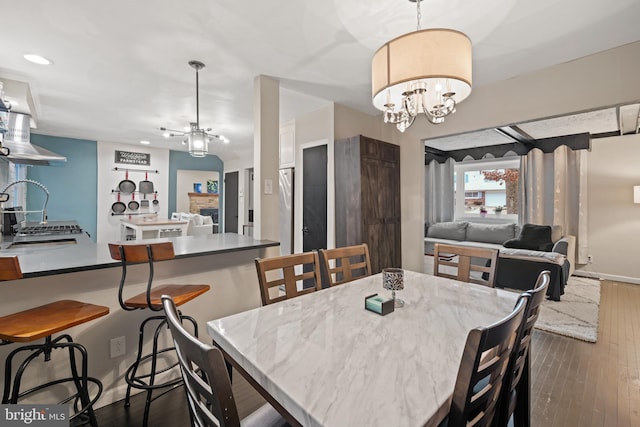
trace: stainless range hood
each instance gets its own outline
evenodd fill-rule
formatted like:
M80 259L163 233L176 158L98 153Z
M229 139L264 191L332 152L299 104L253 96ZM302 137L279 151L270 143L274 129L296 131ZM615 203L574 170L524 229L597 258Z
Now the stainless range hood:
M10 154L5 157L0 157L17 164L36 165L52 165L65 163L67 161L66 157L57 154L36 145L30 143L30 116L26 114L10 112L8 119L8 128L2 146L6 147L10 150Z

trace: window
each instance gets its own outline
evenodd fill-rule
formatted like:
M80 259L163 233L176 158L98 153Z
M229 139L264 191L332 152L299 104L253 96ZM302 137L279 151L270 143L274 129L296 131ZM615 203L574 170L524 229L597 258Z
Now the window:
M519 198L518 186L519 174L519 160L511 158L487 161L480 161L457 163L454 167L454 197L455 203L454 216L456 220L469 220L483 218L489 221L512 222L517 222ZM455 179L459 174L464 179Z

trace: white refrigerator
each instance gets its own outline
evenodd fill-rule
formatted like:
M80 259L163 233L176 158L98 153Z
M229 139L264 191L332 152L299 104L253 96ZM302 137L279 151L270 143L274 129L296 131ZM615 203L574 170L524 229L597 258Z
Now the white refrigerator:
M294 168L279 169L280 220L280 251L281 255L293 254L293 216L294 172Z

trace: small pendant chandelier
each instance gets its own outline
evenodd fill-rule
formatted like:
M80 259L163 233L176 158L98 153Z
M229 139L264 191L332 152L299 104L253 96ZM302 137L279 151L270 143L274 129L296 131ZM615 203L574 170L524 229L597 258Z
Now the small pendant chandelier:
M456 105L470 95L472 80L472 47L470 39L463 33L450 29L431 29L421 30L420 22L421 18L420 4L421 0L408 0L417 3L417 30L403 35L388 42L376 51L372 60L372 100L375 107L384 112L384 122L395 124L399 131L403 132L412 125L416 117L422 113L433 124L444 123L445 117L456 111Z
M167 138L177 136L186 136L182 143L188 145L189 154L194 157L205 157L208 153L208 145L212 138L216 138L224 143L229 143L228 139L222 135L210 134L211 128L201 129L199 125L199 71L206 66L201 61L192 60L187 63L196 70L196 122L190 122L190 131L184 132L168 129L164 127L159 128L163 132L163 136Z

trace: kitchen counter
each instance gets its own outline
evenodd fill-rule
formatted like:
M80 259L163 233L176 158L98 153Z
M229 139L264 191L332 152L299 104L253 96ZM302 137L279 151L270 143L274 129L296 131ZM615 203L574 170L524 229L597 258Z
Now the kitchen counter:
M112 260L107 244L95 244L85 233L51 236L3 237L0 253L0 257L18 255L24 278L44 276L114 267L119 266L121 262ZM173 241L176 258L186 258L277 246L278 242L266 240L256 240L251 237L230 233L196 236L190 236L154 239L145 240L144 243L168 241ZM135 244L140 242L131 241L124 244Z

